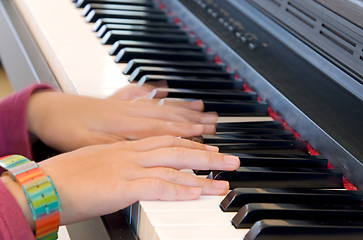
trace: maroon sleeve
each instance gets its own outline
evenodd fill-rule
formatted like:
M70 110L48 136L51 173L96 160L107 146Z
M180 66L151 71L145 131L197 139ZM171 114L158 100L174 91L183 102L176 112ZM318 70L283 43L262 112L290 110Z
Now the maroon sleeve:
M35 84L17 93L10 95L0 102L0 156L4 156L12 154L20 154L32 160L32 156L31 145L29 135L27 128L27 106L30 95L35 91L40 90L51 89L50 86L43 84ZM14 239L34 240L34 236L18 204L12 195L0 179L0 239ZM4 169L0 168L0 174Z
M27 106L30 95L35 91L47 89L51 89L51 87L45 84L37 84L29 87L21 91L11 95L7 97L0 102L0 156L3 156L13 154L17 154L22 155L32 160L32 153L30 140L29 135L27 128Z
M34 235L26 220L24 215L23 215L22 211L16 201L12 195L7 189L1 180L0 181L0 239L7 239L11 240L11 239L15 240L19 239L24 240L34 240Z

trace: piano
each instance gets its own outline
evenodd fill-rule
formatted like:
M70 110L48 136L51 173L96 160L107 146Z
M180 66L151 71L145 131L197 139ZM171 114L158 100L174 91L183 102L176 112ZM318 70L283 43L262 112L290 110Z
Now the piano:
M169 88L156 91L167 91L170 98L203 99L207 110L217 111L221 117L215 135L198 137L199 141L218 146L221 152L238 155L242 166L235 172L186 171L204 177L230 180L231 190L226 196L203 196L199 200L177 202L155 201L142 201L116 213L66 227L72 239L320 239L363 239L363 152L361 146L363 139L363 3L358 0L341 1L335 0L154 0L55 0L0 0L0 58L14 89L18 90L32 83L45 82L64 92L99 97L109 96L117 89L133 82L140 84L162 82L167 84Z

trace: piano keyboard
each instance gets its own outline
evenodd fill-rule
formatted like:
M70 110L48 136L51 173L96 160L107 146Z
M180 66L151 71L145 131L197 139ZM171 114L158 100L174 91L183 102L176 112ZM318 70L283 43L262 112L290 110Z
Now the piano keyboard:
M363 239L363 192L344 189L343 175L339 171L329 168L327 159L317 154L310 155L308 145L293 132L287 130L279 120L271 117L271 111L266 102L262 101L255 92L249 90L243 80L243 76L238 76L223 63L193 34L176 19L170 18L163 5L151 0L79 0L72 4L62 1L55 1L50 5L52 14L43 12L31 5L42 1L17 0L18 7L26 13L25 8L31 8L34 15L28 17L39 23L39 19L49 18L49 24L33 25L29 26L33 32L39 33L38 40L48 58L58 58L49 63L57 76L61 88L67 92L100 97L108 96L114 91L130 82L141 84L161 84L167 88L155 90L167 92L169 98L202 99L207 111L216 111L221 116L214 136L203 136L200 140L219 147L222 153L238 155L241 160L241 167L235 172L223 172L189 171L203 177L229 180L232 191L226 196L204 196L195 201L172 202L164 201L142 201L134 204L123 212L140 240L199 239L280 239ZM59 18L56 13L58 9L66 9L73 14L61 16L64 20L63 33L71 25L79 25L82 31L71 32L66 36L57 35L57 30L52 30L52 17ZM63 55L61 48L77 49L72 57ZM80 65L89 65L97 68L87 72L78 70ZM51 34L45 36L39 28L46 28ZM76 42L71 37L76 35L82 39Z

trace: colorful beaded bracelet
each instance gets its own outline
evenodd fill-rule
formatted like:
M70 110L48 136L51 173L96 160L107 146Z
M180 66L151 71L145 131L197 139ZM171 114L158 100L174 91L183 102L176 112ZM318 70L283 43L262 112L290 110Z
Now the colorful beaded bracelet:
M12 155L0 158L0 166L8 171L11 178L20 184L24 192L34 220L36 229L35 232L35 236L37 240L52 240L58 238L59 216L61 209L59 198L53 183L50 178L41 171L37 163L19 155Z

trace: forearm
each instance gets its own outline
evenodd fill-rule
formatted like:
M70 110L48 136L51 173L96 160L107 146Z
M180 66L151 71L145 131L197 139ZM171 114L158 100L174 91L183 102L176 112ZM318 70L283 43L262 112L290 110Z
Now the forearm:
M3 156L16 153L27 157L32 158L31 144L30 142L27 125L27 113L28 101L32 93L39 90L50 89L50 87L44 84L40 84L38 85L34 85L23 90L15 94L11 95L0 102L0 156Z

